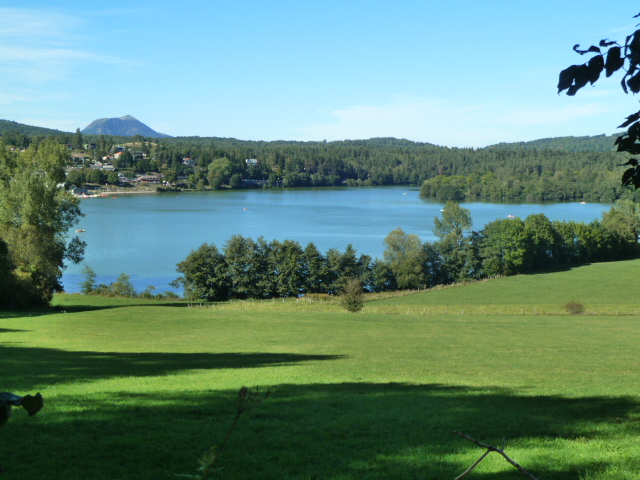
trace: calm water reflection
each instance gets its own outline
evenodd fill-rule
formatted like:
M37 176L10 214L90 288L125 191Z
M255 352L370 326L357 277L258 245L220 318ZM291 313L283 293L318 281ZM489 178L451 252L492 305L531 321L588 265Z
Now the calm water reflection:
M128 273L139 291L150 285L155 286L158 292L170 290L169 283L176 278L175 265L186 257L190 251L207 241L221 247L234 233L256 238L262 235L267 239L293 239L304 245L312 241L323 253L334 246L342 250L351 242L359 254L365 253L373 257L383 257L383 240L391 230L400 227L406 232L418 234L423 241L436 239L432 233L434 216L440 216L441 202L418 199L418 188L381 187L366 188L255 190L148 195L123 195L116 198L101 198L82 200L82 210L86 215L77 227L85 230L81 238L87 242L85 263L98 272L98 283L111 283L122 273ZM534 213L543 213L552 220L571 220L588 222L601 216L603 210L608 210L611 205L570 203L536 204L514 204L474 202L461 204L471 211L475 229L480 229L488 222L511 215L522 218ZM64 272L63 283L67 292L78 292L83 265L72 265Z

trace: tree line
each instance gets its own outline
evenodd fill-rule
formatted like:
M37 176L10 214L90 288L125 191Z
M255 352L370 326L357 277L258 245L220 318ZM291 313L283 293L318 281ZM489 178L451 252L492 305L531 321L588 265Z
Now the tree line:
M640 201L640 194L621 186L619 165L624 161L613 150L613 141L611 136L579 137L566 137L511 144L500 144L484 148L452 148L393 138L323 142L274 141L251 141L212 137L183 137L156 139L141 137L114 137L102 135L83 135L77 132L55 136L59 142L81 150L86 143L94 146L87 152L95 161L113 152L117 145L126 145L125 152L113 162L117 170L139 173L160 172L169 182L188 189L244 188L260 185L286 187L422 185L422 197L443 200L568 201L611 202L622 198ZM1 137L16 144L41 143L45 137L5 131ZM73 183L96 180L103 184L107 178L93 178L84 172L74 174Z
M175 286L183 285L186 298L193 300L220 301L231 299L290 297L316 293L340 294L350 279L358 279L368 291L375 292L425 288L492 277L540 271L557 265L620 260L636 258L640 252L638 237L640 230L640 207L631 201L623 200L616 203L602 218L587 224L580 222L551 221L543 214L530 215L526 219L510 218L492 221L479 231L472 231L471 213L455 202L447 202L440 218L435 219L434 233L439 240L423 243L417 235L406 233L400 228L394 230L384 239L385 249L382 259L373 259L365 254L358 255L350 244L343 252L333 248L322 254L312 242L304 247L294 240L270 241L235 235L221 249L207 242L191 252L176 268L182 276L176 280Z

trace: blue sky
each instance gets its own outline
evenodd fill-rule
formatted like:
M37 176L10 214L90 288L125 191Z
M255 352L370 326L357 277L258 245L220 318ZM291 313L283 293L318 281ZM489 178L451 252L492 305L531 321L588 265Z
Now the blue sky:
M0 119L74 132L98 118L132 115L156 130L174 136L215 136L254 140L340 140L388 136L449 146L480 147L504 141L522 141L556 136L612 134L626 116L638 110L637 99L621 91L618 76L584 89L575 98L556 95L558 71L586 60L571 50L577 42L587 47L603 38L622 40L635 29L640 4L631 1L607 2L548 0L528 2L510 0L460 1L297 0L119 1L42 1L0 2Z

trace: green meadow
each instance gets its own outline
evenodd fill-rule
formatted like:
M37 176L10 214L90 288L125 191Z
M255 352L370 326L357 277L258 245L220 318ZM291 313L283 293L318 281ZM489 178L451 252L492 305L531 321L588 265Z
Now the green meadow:
M33 418L17 407L1 432L0 466L3 478L58 480L174 479L197 471L198 459L212 446L222 443L236 415L240 387L270 389L270 396L243 414L217 462L213 478L329 480L364 479L454 479L475 462L485 450L453 433L458 430L481 442L497 446L539 479L640 479L640 260L584 266L545 274L517 276L387 298L370 298L362 313L348 314L337 303L304 301L240 302L210 306L72 295L57 295L54 310L0 313L0 352L3 391L44 395L45 408ZM489 454L466 478L501 480L526 478L496 453ZM570 315L562 307L569 301L584 303L586 314Z

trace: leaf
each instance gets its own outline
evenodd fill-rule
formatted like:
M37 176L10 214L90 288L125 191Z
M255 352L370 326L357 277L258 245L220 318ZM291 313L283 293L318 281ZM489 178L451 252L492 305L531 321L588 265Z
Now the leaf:
M617 46L611 48L608 50L605 65L606 77L610 77L613 73L623 67L624 63L624 60L621 56L621 48Z
M589 83L593 85L599 78L601 73L604 68L604 59L602 55L597 55L590 59L588 63L589 75Z
M615 41L609 41L608 39L604 39L599 42L599 46L602 47L609 47L613 45L617 45L617 42Z
M622 186L629 186L633 179L634 173L635 168L629 168L623 173L621 183Z
M583 87L586 86L589 81L590 75L590 68L586 65L581 65L577 67L576 72L574 79L575 86L578 90Z
M43 408L43 399L41 394L37 393L35 396L29 395L25 396L22 401L22 405L27 411L30 417L36 414Z
M632 55L639 55L640 53L640 30L638 30L632 35L632 39L631 42L628 42L628 47Z
M636 122L639 118L640 120L640 111L639 111L627 117L627 119L624 123L617 127L618 128L625 128L629 126L630 124Z
M639 93L640 91L640 72L638 72L638 73L629 79L626 83L630 90L634 93Z
M558 89L558 94L567 89L572 85L574 81L575 73L578 67L577 65L573 65L560 72L559 76Z
M632 148L634 143L632 139L625 135L626 136L620 137L616 140L617 148L618 146L617 151L620 152L626 151L629 152L631 148Z
M636 142L640 136L640 123L636 122L630 126L627 132L629 138L633 140L633 142Z
M581 50L579 49L580 45L576 44L573 48L574 51L582 55L586 54L587 53L601 53L601 49L597 47L592 45L586 50Z

